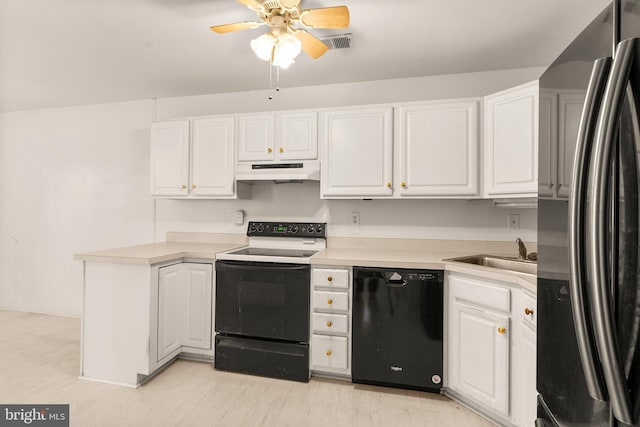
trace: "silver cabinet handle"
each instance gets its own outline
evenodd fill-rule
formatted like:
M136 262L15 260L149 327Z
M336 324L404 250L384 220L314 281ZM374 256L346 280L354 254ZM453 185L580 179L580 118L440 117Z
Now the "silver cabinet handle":
M632 68L634 73L640 73L639 66L633 64L638 61L638 39L628 39L619 44L605 90L603 104L598 118L593 158L593 167L590 172L590 191L592 203L589 205L588 214L591 242L589 249L591 281L590 285L591 295L591 309L598 352L600 358L614 416L620 421L627 424L634 424L631 409L631 401L621 360L618 350L616 328L612 310L612 299L608 281L609 273L607 247L608 229L608 208L607 197L611 168L612 153L619 120L626 89ZM612 265L617 266L617 260L613 260Z
M586 266L584 249L585 237L585 194L587 190L588 169L596 123L604 89L611 64L611 58L600 58L594 63L588 87L579 127L572 173L572 185L569 197L568 221L570 280L570 293L573 319L580 356L589 394L595 399L604 401L607 395L600 365L597 355L597 350L591 324L587 316L586 293Z

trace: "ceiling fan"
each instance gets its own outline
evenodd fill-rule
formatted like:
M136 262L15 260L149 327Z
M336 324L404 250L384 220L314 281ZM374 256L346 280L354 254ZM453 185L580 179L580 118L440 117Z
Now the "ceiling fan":
M350 18L347 6L340 6L312 9L300 9L300 0L236 0L240 3L255 11L261 21L236 23L212 26L210 30L221 34L248 29L252 29L265 25L269 26L269 31L251 41L251 47L258 57L280 68L286 68L292 63L301 50L314 59L319 58L329 49L322 41L304 29L295 27L297 23L307 28L345 28L349 26Z

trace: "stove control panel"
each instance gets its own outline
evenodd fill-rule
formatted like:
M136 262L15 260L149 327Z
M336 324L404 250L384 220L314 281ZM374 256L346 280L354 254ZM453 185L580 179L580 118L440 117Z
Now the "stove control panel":
M314 223L280 222L258 222L250 221L248 225L247 236L274 237L289 237L312 238L326 238L326 223Z

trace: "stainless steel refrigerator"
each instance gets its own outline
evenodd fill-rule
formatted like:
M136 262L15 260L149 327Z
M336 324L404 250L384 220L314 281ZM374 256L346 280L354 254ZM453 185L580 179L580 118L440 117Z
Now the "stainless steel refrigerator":
M537 354L538 426L640 426L640 262L639 241L640 89L640 0L615 0L585 29L540 78L538 236L538 331Z

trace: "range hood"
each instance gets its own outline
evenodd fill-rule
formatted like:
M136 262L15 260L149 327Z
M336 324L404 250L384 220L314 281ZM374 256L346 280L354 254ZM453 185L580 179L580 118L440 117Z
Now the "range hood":
M256 181L293 182L304 181L319 181L320 177L320 162L315 160L287 163L239 163L237 167L236 178L237 181L251 182Z

